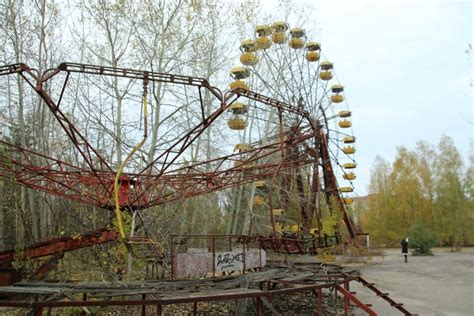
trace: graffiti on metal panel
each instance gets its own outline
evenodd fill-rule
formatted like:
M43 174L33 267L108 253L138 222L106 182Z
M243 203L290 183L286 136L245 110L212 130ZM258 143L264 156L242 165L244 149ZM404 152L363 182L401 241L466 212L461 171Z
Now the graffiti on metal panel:
M217 256L216 265L217 270L226 270L234 268L235 269L240 269L242 268L243 260L243 252L230 252L226 253L222 253Z

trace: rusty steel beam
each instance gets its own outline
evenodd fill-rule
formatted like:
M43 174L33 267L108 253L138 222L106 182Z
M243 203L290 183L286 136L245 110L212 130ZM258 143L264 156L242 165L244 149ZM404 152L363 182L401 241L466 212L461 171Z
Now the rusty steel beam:
M7 307L42 308L53 307L51 308L66 307L97 306L125 306L148 305L166 305L213 301L230 300L250 298L265 297L273 295L288 295L311 290L329 288L333 288L334 284L331 282L326 284L317 284L303 285L281 289L264 291L258 290L251 290L241 293L225 293L217 295L216 294L200 295L197 293L188 297L169 297L157 299L136 300L130 300L78 301L53 301L35 302L13 301L0 301L0 306Z
M209 89L221 102L221 106L218 110L206 117L196 126L186 133L174 144L170 146L141 171L137 174L130 174L125 176L134 181L134 192L126 192L126 184L123 191L130 199L123 200L123 204L135 209L148 207L179 199L207 193L237 185L244 184L275 173L274 166L280 171L281 165L259 163L259 169L247 165L279 151L278 147L266 146L247 152L241 168L219 169L212 172L194 172L195 166L190 167L184 180L170 173L180 172L176 170L167 171L176 160L228 107L221 93L209 84L205 79L130 69L71 63L62 63L58 67L47 70L36 78L36 85L26 79L44 101L81 155L88 166L87 170L68 166L69 171L61 168L67 164L43 155L41 159L49 162L45 165L35 166L27 155L42 156L20 148L14 148L21 153L21 158L15 161L11 159L0 167L0 175L14 179L20 184L70 199L105 208L112 207L111 199L113 190L111 183L114 173L109 165L92 146L59 108L61 97L55 102L43 88L44 84L63 71L67 74L63 84L62 95L71 73L78 73L165 82L199 87ZM245 91L236 91L241 95L278 108L280 112L284 110L305 115L300 109L258 94ZM21 73L27 71L31 72L26 64L2 66L3 74ZM293 139L294 135L290 137L292 143L285 146L293 146L314 136L307 133L306 138ZM220 160L219 167L225 161L242 155L235 154L215 159ZM304 159L297 157L296 165L311 163L311 159ZM233 177L239 178L243 172L247 176L237 182ZM165 183L157 187L156 183ZM17 164L14 169L11 164ZM288 161L285 166L290 165Z
M298 166L314 163L313 159L304 152L282 162L269 162L265 163L260 161L270 160L273 155L280 153L282 149L279 143L272 143L250 149L243 153L235 153L208 161L169 171L160 176L155 174L138 174L124 173L120 180L120 204L135 209L143 209L148 207L212 192L248 183L271 176L278 168L279 172ZM111 195L113 187L114 172L107 172L91 171L51 157L1 141L0 145L4 148L0 161L0 176L14 181L25 186L69 199L111 210L114 206ZM298 145L313 137L312 131L308 130L304 134L293 138L291 142L285 143L284 148ZM238 166L231 165L224 168L224 162L235 162L243 160ZM207 171L202 167L207 164L216 165L215 170Z
M222 95L218 89L210 85L210 84L206 79L197 77L186 76L175 74L163 73L116 67L111 67L96 65L66 62L60 64L57 68L46 71L42 78L43 82L47 81L57 74L62 71L72 73L82 73L84 74L126 78L140 80L145 80L146 77L150 81L202 87L208 89L216 98L221 99Z
M368 288L372 291L379 297L380 297L390 304L390 305L406 315L410 315L414 316L417 314L411 314L408 310L404 308L402 303L398 303L391 298L390 298L388 293L385 293L376 288L373 283L370 283L362 277L359 276L355 279L358 281L363 285Z
M37 243L22 250L17 250L13 249L0 252L0 262L5 263L17 259L22 260L32 258L37 258L46 256L59 254L73 250L114 241L119 237L116 231L105 229L97 229L77 236L71 237L72 236L51 239Z
M227 99L231 99L234 96L238 96L236 97L242 96L255 101L272 106L283 112L287 112L297 114L308 119L310 119L309 113L299 106L292 105L269 97L252 91L240 88L235 88L227 97Z
M29 69L29 68L26 64L22 63L18 63L16 64L15 64L0 66L0 76L8 75L18 73L20 73Z
M328 147L327 137L322 130L320 139L321 143L320 150L323 169L324 180L325 184L325 193L329 207L331 207L331 199L334 199L337 205L338 210L343 214L343 219L351 238L355 238L357 234L354 223L348 213L348 211L338 187L337 181L330 159L330 155Z
M354 295L345 289L341 286L337 284L335 286L337 290L343 294L345 298L346 298L353 302L356 306L360 308L364 311L370 316L377 316L378 314L372 309L367 305L365 304Z

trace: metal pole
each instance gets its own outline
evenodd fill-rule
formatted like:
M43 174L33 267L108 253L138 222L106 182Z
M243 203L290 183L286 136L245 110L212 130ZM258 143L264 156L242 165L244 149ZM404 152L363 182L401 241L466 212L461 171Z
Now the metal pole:
M170 236L171 242L170 240L171 246L170 244L171 260L171 279L173 280L175 277L175 272L176 274L175 267L176 261L174 245L174 237L172 236ZM161 311L161 306L160 309ZM161 315L160 313L159 315Z
M34 309L34 315L37 316L41 316L42 314L43 309L42 307L38 307Z
M258 297L256 298L257 302L257 316L263 316L264 314L264 306L262 301L260 297Z
M344 316L349 316L349 310L350 302L348 297L346 296L344 296ZM346 280L344 283L344 287L348 292L350 291L349 286L349 282Z
M146 305L142 305L141 311L141 315L144 316L146 316ZM146 294L142 294L142 300L146 300Z
M214 278L215 276L216 269L215 262L215 236L213 235L211 236L211 240L212 246L211 244L212 250L212 274Z
M84 302L87 301L87 293L83 293L83 295L82 299ZM83 309L81 312L81 316L85 316L86 314L85 310Z
M244 239L243 242L243 274L245 274L246 270L246 239Z
M323 316L322 301L322 289L317 289L317 295L318 311L318 316Z

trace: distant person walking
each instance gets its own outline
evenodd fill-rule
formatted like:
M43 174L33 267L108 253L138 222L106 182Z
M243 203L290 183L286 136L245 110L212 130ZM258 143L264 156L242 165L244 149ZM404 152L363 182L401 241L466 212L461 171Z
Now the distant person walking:
M408 251L408 240L409 242L408 236L407 238L402 240L401 242L402 248L402 254L404 255L405 263L407 263Z

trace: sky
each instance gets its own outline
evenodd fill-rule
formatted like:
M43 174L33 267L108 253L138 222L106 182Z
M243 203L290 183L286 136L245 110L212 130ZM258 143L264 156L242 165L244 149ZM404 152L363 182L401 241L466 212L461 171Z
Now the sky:
M310 1L294 1L298 4L309 4L314 8L313 19L308 19L304 28L316 28L324 55L333 62L339 80L345 87L345 94L348 105L353 114L353 130L357 140L357 152L355 158L358 163L355 193L365 196L370 179L370 170L377 154L393 163L398 145L414 149L417 141L423 140L436 145L443 134L452 137L466 162L470 151L474 150L474 107L472 82L473 68L472 63L473 55L466 54L469 44L473 45L473 1L399 0L370 1L362 0L314 0ZM263 2L271 10L275 1Z

